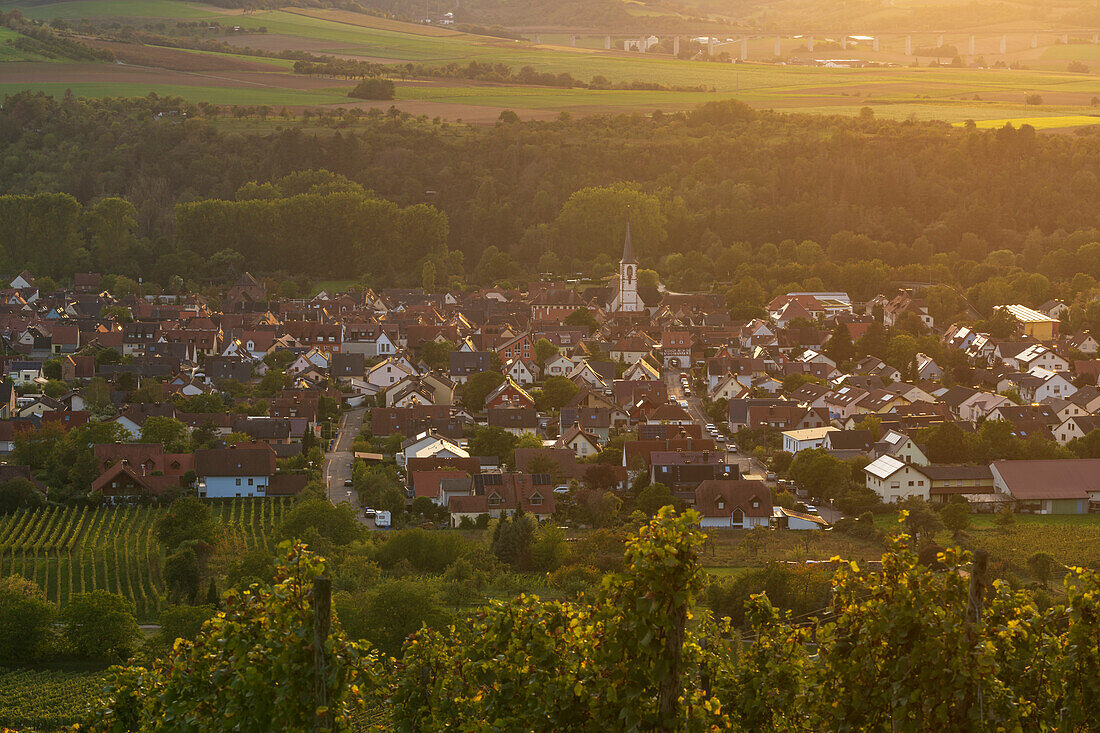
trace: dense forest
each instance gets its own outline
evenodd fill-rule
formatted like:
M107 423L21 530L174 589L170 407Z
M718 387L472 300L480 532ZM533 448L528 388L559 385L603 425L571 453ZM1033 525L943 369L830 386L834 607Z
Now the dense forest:
M456 287L494 282L524 282L533 272L608 274L620 248L628 209L639 256L674 288L731 291L735 305L757 306L774 291L793 285L844 289L860 300L900 282L929 280L940 284L931 297L938 321L954 316L968 303L981 315L1006 298L1036 304L1056 295L1070 301L1094 291L1100 272L1100 237L1095 201L1100 171L1100 135L1040 135L1028 126L987 130L875 119L870 108L858 119L759 112L735 101L713 102L686 113L562 118L549 122L502 121L491 128L460 125L392 112L339 121L346 129L303 131L303 120L286 116L283 130L259 134L226 131L212 109L163 98L87 100L24 93L6 98L0 111L0 186L10 196L0 201L4 264L12 270L29 261L35 274L64 278L83 267L121 268L123 274L165 284L172 274L206 284L208 258L219 253L252 269L360 278L367 283L419 282L422 260L436 258L437 282ZM105 233L93 231L88 213L114 196L132 204ZM281 223L295 209L311 212L310 227L290 229ZM42 225L44 205L64 214ZM119 255L96 261L96 248Z

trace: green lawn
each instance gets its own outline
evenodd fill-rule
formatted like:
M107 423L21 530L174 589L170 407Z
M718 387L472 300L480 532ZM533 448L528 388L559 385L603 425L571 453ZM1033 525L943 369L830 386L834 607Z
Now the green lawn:
M327 291L330 295L334 293L341 292L356 284L358 280L328 280L314 283L313 288L315 295L322 290Z

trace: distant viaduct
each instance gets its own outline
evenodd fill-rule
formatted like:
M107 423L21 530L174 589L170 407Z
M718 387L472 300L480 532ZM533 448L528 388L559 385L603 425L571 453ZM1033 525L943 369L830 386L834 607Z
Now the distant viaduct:
M1041 37L1049 45L1060 43L1068 45L1071 41L1100 44L1100 29L1075 29L1071 30L1048 30L1033 32L996 33L992 32L974 33L943 31L925 31L860 34L817 32L804 34L751 32L729 34L724 41L712 36L697 36L673 35L673 55L679 55L682 38L699 39L705 38L706 53L713 57L723 52L743 60L749 59L749 41L774 38L774 57L782 56L783 39L801 40L807 51L813 54L816 41L826 41L839 44L841 51L856 47L866 49L869 44L872 51L881 52L885 38L894 43L900 41L901 46L895 52L913 56L915 36L927 40L926 47L943 48L946 42L962 40L956 45L961 55L972 57L978 55L977 45L980 38L984 46L990 41L999 41L996 52L990 47L982 53L1009 53L1009 38L1013 39L1016 51L1039 48ZM570 38L570 44L575 47L579 38L604 37L604 49L612 50L614 41L621 41L623 49L634 51L648 51L655 34L587 33L566 33ZM541 34L535 34L535 43L541 43ZM1029 45L1020 47L1021 40Z

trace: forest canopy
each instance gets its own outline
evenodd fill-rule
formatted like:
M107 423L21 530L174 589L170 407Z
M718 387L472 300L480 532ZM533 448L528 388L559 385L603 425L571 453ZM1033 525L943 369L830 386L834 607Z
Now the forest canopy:
M475 127L395 113L364 118L347 129L309 133L292 117L276 132L227 132L205 116L206 109L167 97L91 100L22 93L5 98L0 114L0 185L10 194L0 199L5 266L26 262L34 274L61 278L90 267L164 285L174 275L199 283L225 275L209 261L215 256L253 270L355 278L367 284L419 284L427 260L446 287L526 281L533 273L604 275L613 273L629 212L636 252L673 289L731 292L731 307L758 308L773 293L788 287L842 289L862 300L901 282L933 280L929 298L938 322L971 305L982 317L1005 298L1036 305L1051 297L1083 301L1097 286L1100 233L1094 199L1100 175L1100 135L1040 135L1028 126L983 130L925 123L757 112L736 101L715 102L678 114L600 116Z

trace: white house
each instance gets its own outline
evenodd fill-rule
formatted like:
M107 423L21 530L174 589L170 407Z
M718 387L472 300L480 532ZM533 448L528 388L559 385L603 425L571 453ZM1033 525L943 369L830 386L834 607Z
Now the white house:
M409 377L416 375L416 371L395 358L391 357L371 367L365 378L366 383L377 389L387 389L391 386Z
M544 377L557 376L569 377L578 363L559 353L546 362L543 369L543 373Z
M22 387L30 385L42 377L42 366L41 362L35 361L12 361L8 369L8 378L14 385Z
M928 501L932 481L916 466L898 460L888 455L883 455L864 468L866 487L876 492L885 503L895 503L910 496L919 496Z
M890 429L875 446L877 452L904 462L919 466L929 465L930 461L918 445L909 436Z
M446 438L430 432L426 431L404 441L400 450L395 457L399 465L404 466L408 458L428 458L432 457L447 458L469 458L470 454L456 443Z
M783 450L793 455L804 449L813 449L823 447L827 435L831 432L837 432L838 428L831 426L783 431Z
M1069 362L1064 358L1042 344L1033 344L1014 356L1005 360L1005 364L1022 372L1028 372L1037 367L1056 372L1069 372Z
M752 480L728 480L718 479L702 481L695 491L695 508L702 516L699 526L709 528L746 529L769 526L773 511L770 491L763 482Z
M537 366L532 362L529 363L522 360L514 358L506 364L506 373L519 384L526 385L534 384L537 380Z

